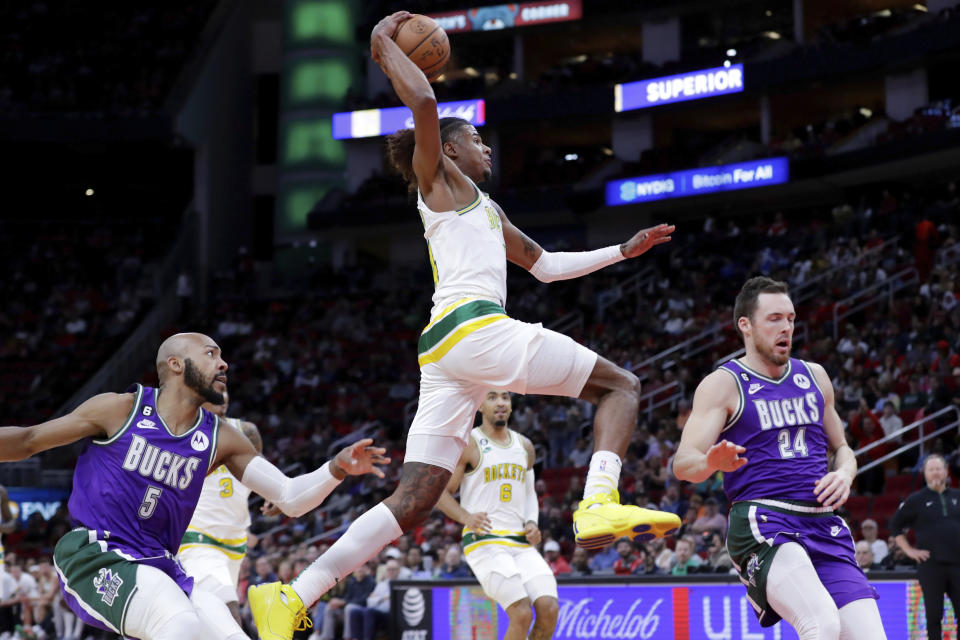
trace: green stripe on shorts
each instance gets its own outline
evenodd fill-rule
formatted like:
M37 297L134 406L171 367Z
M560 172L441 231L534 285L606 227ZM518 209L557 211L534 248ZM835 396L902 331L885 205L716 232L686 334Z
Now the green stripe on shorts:
M496 303L484 300L474 300L455 309L422 334L418 342L418 354L423 354L434 347L456 327L466 321L471 319L494 314L506 314L505 310Z
M116 552L106 550L106 545L97 540L94 532L86 529L75 529L59 539L54 552L54 564L66 591L79 601L88 614L123 634L125 615L131 599L137 589L136 582L137 564L124 559Z

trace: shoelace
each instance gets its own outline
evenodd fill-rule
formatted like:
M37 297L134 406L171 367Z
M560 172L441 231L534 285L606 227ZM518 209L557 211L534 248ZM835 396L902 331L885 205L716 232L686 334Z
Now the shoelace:
M298 631L314 627L311 618L308 616L306 608L303 608L297 613L294 619L294 630Z

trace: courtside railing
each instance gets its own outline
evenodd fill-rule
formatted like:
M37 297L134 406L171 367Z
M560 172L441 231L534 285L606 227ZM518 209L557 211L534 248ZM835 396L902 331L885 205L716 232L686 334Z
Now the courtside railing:
M915 421L892 433L855 451L855 455L859 456L883 445L900 442L903 436L917 430L918 437L887 453L882 456L863 465L858 467L858 475L888 461L913 448L919 448L919 455L918 460L922 460L924 455L924 443L946 433L956 433L960 427L960 410L953 404ZM922 428L929 423L941 424L928 433L924 433Z
M846 318L884 299L888 299L888 304L892 304L894 294L898 291L909 286L916 285L919 281L919 276L916 268L910 267L899 272L881 281L875 283L853 294L834 303L833 312L833 337L836 341L839 336L839 323Z

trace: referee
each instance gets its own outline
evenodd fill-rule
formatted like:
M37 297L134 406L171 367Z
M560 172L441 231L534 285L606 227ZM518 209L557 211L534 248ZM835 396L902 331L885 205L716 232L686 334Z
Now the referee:
M923 469L927 486L907 497L891 519L890 530L895 536L896 542L908 556L918 562L918 577L925 604L928 640L942 640L941 623L945 593L949 596L956 612L960 606L960 510L960 491L947 486L947 467L944 457L938 454L930 454L925 461ZM910 545L902 531L908 528L913 529L916 537L917 547Z

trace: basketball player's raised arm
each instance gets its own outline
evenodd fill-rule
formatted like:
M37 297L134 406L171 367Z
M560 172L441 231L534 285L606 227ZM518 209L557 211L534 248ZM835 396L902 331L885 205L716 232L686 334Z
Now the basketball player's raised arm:
M471 436L449 481L446 488L442 491L436 507L448 517L457 522L479 533L484 533L489 531L491 524L486 512L471 513L465 510L455 498L453 494L458 490L468 463L475 467L479 462L479 453L475 439Z
M63 416L37 425L25 427L14 426L0 427L0 462L22 460L45 450L72 443L87 437L108 438L128 423L134 402L134 394L103 393L88 399L71 412Z
M747 459L739 457L745 448L725 440L717 441L729 416L735 412L738 393L735 380L725 371L717 370L705 377L695 392L692 410L683 429L679 446L673 460L673 472L678 479L698 483L708 478L718 470L729 472L737 470L747 463Z
M373 60L378 63L391 82L399 98L413 112L415 143L413 158L413 169L424 197L431 191L434 182L440 173L443 158L436 96L424 73L403 52L392 38L400 24L410 17L410 12L399 11L381 20L374 28L371 34L371 52Z
M376 465L388 464L391 459L384 457L385 449L372 446L372 439L361 440L340 451L335 457L315 471L291 478L257 452L253 445L246 437L232 429L220 429L219 434L218 449L215 461L209 469L214 470L221 464L225 464L232 474L249 488L274 504L286 515L298 517L319 506L347 475L362 475L368 473L383 477L383 473Z
M838 507L843 505L849 496L851 485L857 473L857 465L854 453L846 440L843 424L834 406L834 390L829 376L821 365L814 363L808 363L824 396L824 409L823 424L829 447L835 455L835 469L822 477L816 484L814 490L818 501L828 507Z
M500 206L491 200L498 212L502 224L507 260L527 270L539 280L545 283L579 277L626 259L637 257L657 245L671 241L670 235L676 228L672 225L662 224L640 231L624 243L590 251L572 252L550 252L545 250L537 243L511 223Z

